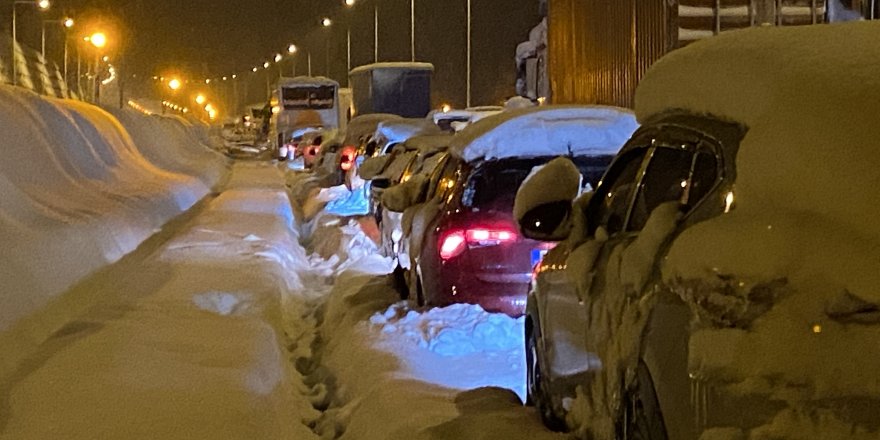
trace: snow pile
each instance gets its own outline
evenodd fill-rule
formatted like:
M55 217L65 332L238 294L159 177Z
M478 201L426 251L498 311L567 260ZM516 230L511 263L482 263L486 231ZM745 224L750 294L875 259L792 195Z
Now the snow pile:
M636 129L638 125L633 114L625 109L603 106L547 106L507 111L481 120L461 131L453 140L450 151L468 161L498 159L496 158L600 154L616 154Z
M300 276L305 282L300 292L305 297L314 298L314 292L321 291L322 299L314 302L317 333L300 337L299 348L311 340L312 351L302 348L295 350L296 364L305 366L306 382L316 384L310 395L314 405L325 412L314 425L315 432L323 438L382 440L393 438L429 439L564 438L546 431L534 410L523 406L519 396L524 393L523 320L486 312L476 306L462 304L443 309L419 310L401 302L388 274L393 266L393 260L376 255L375 245L364 240L363 223L341 223L337 218L317 227L309 240L309 247L336 250L325 260L313 256L309 267L299 268ZM331 215L319 214L317 218L334 219Z
M196 158L163 161L161 169L146 156L158 157L157 144L136 145L118 120L102 110L81 102L41 98L17 88L0 87L0 125L4 134L4 159L0 165L0 190L4 195L0 210L0 258L4 263L0 268L0 285L4 286L0 300L0 338L15 345L26 345L41 341L73 312L62 307L54 307L52 313L34 314L50 304L62 301L61 294L83 277L131 252L170 219L191 207L211 190L205 181L174 171L183 171L183 164L207 161L199 166L206 181L219 179L222 162L215 153L196 154ZM19 358L11 351L3 356L0 372L10 368ZM201 147L179 144L180 138L168 140L183 155L187 149ZM131 118L130 125L144 124Z
M111 111L129 133L134 143L145 158L156 166L165 170L197 177L210 187L216 185L225 173L225 159L214 151L207 145L203 128L178 118L156 116L145 116L133 110L117 110Z
M698 384L720 382L718 393L776 400L788 405L769 424L751 431L752 438L779 437L846 438L870 426L876 439L877 420L859 416L859 411L875 412L880 386L876 370L880 357L876 342L880 336L880 259L880 231L876 220L880 212L880 172L880 150L874 147L878 133L875 115L880 111L880 47L851 45L851 41L868 41L880 38L880 23L863 23L829 26L754 29L728 33L672 53L654 66L637 91L637 113L645 123L671 110L713 115L747 127L737 155L737 177L734 191L726 196L736 200L733 212L689 228L674 242L663 270L663 280L686 300L700 319L693 329L688 371Z
M258 438L263 439L316 438L307 426L319 417L307 396L310 391L288 360L283 325L300 318L297 307L280 307L289 294L303 285L295 269L310 264L291 225L292 215L279 172L269 165L237 166L231 187L211 202L173 238L156 249L136 253L135 259L113 267L82 294L99 299L88 308L77 304L81 314L58 331L33 355L40 363L23 363L5 391L4 424L0 439L91 438L176 439Z

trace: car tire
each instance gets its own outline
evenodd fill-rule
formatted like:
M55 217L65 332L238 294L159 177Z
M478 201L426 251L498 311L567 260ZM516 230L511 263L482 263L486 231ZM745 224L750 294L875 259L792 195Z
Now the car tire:
M402 268L398 263L392 273L392 281L393 285L398 292L401 300L407 300L410 295L410 290L407 281L406 270Z
M549 393L550 387L547 377L543 373L541 358L539 354L540 347L538 341L540 337L539 327L532 322L527 328L525 352L526 356L527 376L527 395L526 404L535 406L545 426L550 429L557 432L564 432L568 430L565 420L565 415L560 413L562 405L554 405L553 396Z
M618 425L618 438L624 440L668 440L668 436L651 375L646 365L640 362L637 368L635 384L625 391L623 414Z

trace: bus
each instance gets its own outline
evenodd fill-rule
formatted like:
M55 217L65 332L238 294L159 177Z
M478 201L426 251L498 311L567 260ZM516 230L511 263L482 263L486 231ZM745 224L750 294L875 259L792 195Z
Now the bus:
M277 85L273 91L270 100L272 111L269 137L272 141L279 158L283 159L296 141L293 137L295 133L311 128L326 131L333 131L344 129L346 119L341 113L339 95L339 84L331 79L320 77L296 77L294 78L280 78Z

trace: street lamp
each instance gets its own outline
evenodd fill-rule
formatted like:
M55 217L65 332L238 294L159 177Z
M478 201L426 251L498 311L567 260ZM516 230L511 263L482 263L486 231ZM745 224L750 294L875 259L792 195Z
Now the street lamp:
M67 29L73 27L74 23L73 19L68 17L62 20L61 19L55 20L42 20L41 39L41 52L45 61L46 55L46 24L52 23L53 24L59 24L63 25Z
M46 11L50 6L49 0L41 0L37 1L31 0L13 0L12 21L12 51L11 49L13 72L13 85L17 85L17 64L16 57L17 33L16 6L20 4L27 4L36 5L41 10Z
M42 25L41 41L42 47L42 54L44 61L46 58L46 23L53 23L63 25L65 33L64 36L63 68L65 83L68 79L68 39L69 41L67 30L73 27L75 23L73 19L69 17L62 20L43 20Z
M197 104L201 105L205 104L206 100L206 98L204 95L200 94L196 96L195 101Z
M328 17L326 17L322 19L321 23L323 27L330 27L332 24L332 20Z
M182 85L179 79L173 78L175 79L171 79L168 83L168 86L171 90L176 91L180 89Z

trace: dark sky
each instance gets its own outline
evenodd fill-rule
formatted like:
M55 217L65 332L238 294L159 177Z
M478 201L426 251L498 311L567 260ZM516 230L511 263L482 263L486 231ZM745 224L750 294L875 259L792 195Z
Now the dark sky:
M347 28L351 27L353 67L373 61L373 6L378 5L380 16L380 61L409 61L409 0L360 0L351 11L344 8L341 0L54 0L52 16L68 12L78 18L77 32L84 32L95 23L111 29L111 37L116 44L111 50L116 58L123 54L128 73L138 75L136 81L158 75L178 74L193 80L240 74L239 95L247 94L250 101L261 99L265 88L266 71L254 74L249 70L294 42L301 50L297 63L298 74L306 73L306 53L312 52L313 74L328 74L344 84L346 74L345 37ZM513 58L516 45L527 38L529 29L538 22L537 0L473 0L474 34L474 104L494 104L513 94L514 69ZM417 59L435 63L435 103L448 102L463 107L465 94L466 0L416 0ZM19 41L39 48L39 14L29 6L19 7ZM50 32L50 57L60 57L60 32ZM331 29L320 28L319 19L326 15L336 20ZM292 60L282 65L286 75L293 72ZM0 14L4 23L9 23L9 11Z

